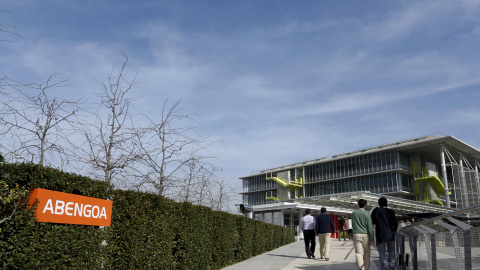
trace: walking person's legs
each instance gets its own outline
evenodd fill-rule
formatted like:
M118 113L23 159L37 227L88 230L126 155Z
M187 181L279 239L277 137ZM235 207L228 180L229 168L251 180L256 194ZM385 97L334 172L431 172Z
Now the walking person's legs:
M364 265L363 258L365 257L363 256L364 250L362 240L362 235L358 234L354 234L356 235L353 235L353 245L354 243L355 254L357 269L363 269Z
M379 254L379 258L380 264L382 270L388 270L388 264L386 256L386 243L384 242L380 243L378 243L376 244L377 250Z
M357 268L357 269L366 270L368 270L370 265L370 247L369 238L367 234L354 234L353 237L353 241L354 245Z
M325 253L324 251L325 256L325 260L329 261L329 250L331 235L331 233L326 233L325 236Z
M370 266L370 259L371 249L370 240L368 236L369 235L365 235L364 242L364 261L365 269L368 270Z
M316 243L316 236L314 232L312 232L312 236L310 240L311 240L310 249L310 253L312 258L315 258L314 251L315 251Z
M391 269L395 269L395 263L396 265L395 256L395 241L388 241L387 243L388 261L388 267Z
M305 251L308 258L311 258L310 248L311 238L313 234L314 236L314 231L312 230L304 230L303 234L304 234Z
M320 251L320 257L321 259L325 258L325 234L319 234L318 237L319 235Z

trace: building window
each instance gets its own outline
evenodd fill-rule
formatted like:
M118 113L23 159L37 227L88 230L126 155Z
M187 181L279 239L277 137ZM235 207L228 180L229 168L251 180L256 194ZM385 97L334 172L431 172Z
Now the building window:
M399 159L400 165L401 167L410 168L409 156L405 154L401 153L399 153Z

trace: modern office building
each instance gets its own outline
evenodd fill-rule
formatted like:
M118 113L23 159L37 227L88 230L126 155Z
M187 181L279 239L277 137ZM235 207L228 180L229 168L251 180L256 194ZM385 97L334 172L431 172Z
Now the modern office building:
M396 142L275 168L264 170L256 174L240 178L243 182L243 204L253 207L253 218L274 224L296 228L306 208L311 208L314 214L319 214L321 207L326 207L336 223L339 215L349 216L357 207L357 199L364 198L369 202L370 209L376 205L378 198L387 197L390 208L394 209L398 215L410 215L441 214L475 205L480 203L480 185L479 181L480 151L452 136L436 134ZM480 213L474 212L477 217Z

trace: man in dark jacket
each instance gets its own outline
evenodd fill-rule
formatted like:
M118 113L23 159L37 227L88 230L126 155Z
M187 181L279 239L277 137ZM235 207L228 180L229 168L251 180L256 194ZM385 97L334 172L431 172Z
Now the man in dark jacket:
M372 222L375 227L376 237L376 244L379 255L381 269L395 269L395 234L397 230L398 226L398 222L395 216L395 212L391 209L387 208L387 200L384 196L378 200L379 207L375 208L371 214ZM386 255L386 254L388 251L388 261Z
M316 221L316 232L318 236L320 244L320 258L322 259L324 258L327 262L329 259L329 249L331 233L335 233L335 228L332 219L330 215L326 214L326 208L322 207L321 210L321 214L317 216Z

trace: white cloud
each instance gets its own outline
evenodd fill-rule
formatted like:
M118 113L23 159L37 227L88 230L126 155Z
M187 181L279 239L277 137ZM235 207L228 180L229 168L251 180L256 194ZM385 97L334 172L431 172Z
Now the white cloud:
M449 4L448 2L438 1L422 1L416 2L410 5L406 5L404 9L392 12L390 11L392 15L385 21L371 25L366 26L363 31L366 37L378 40L388 40L394 38L403 38L413 31L425 26L423 25L436 20L445 12L451 10L452 6L455 3Z

